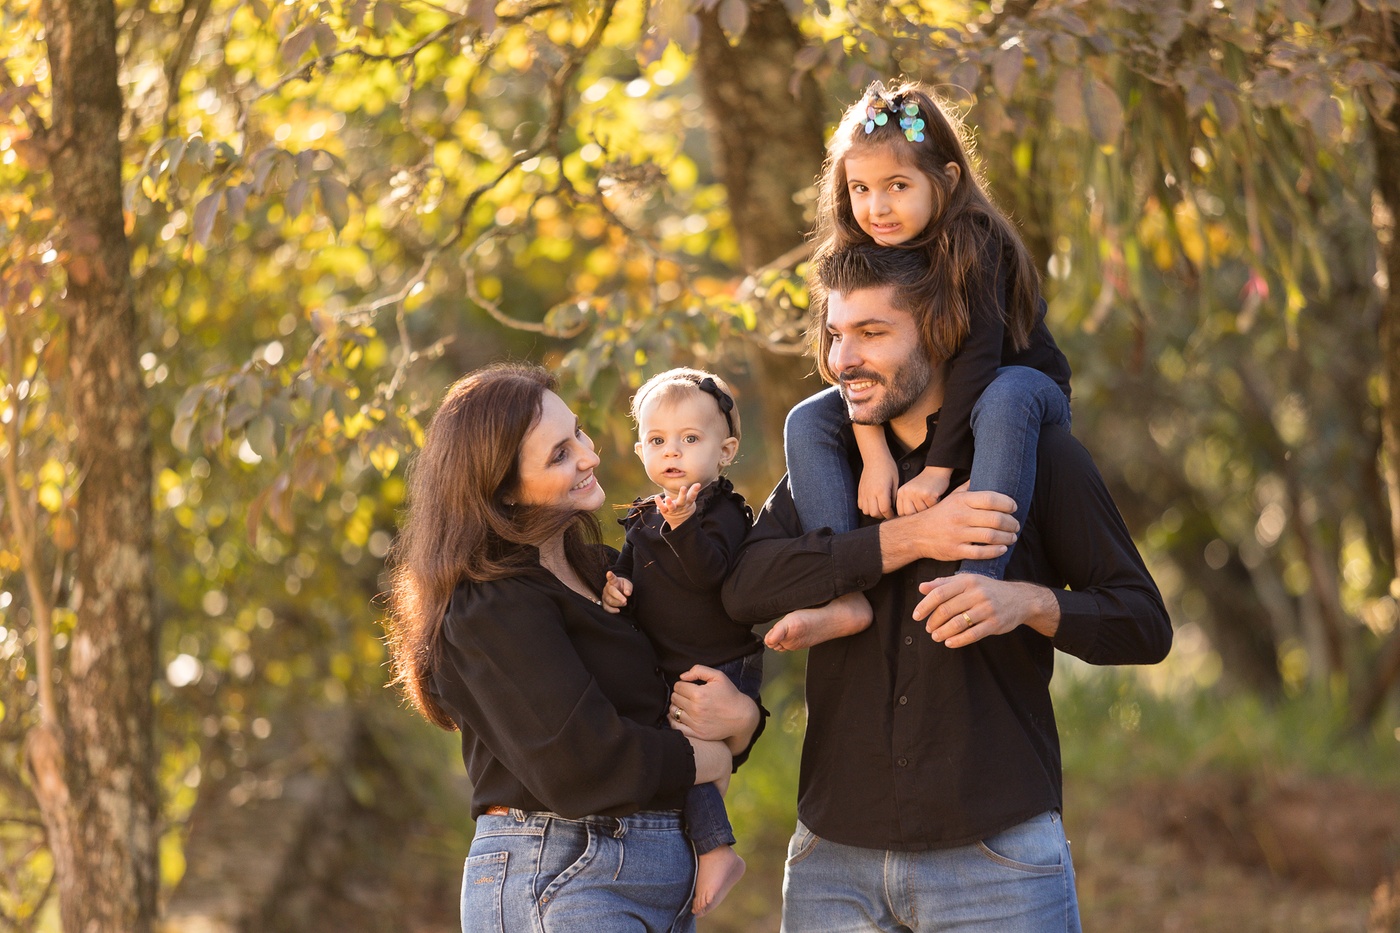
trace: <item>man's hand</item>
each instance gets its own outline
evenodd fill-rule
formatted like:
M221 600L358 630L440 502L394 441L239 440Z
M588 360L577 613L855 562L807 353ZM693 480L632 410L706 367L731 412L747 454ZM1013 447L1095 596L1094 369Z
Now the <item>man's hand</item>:
M914 609L913 619L926 622L925 627L934 640L950 648L961 648L993 635L1006 634L1021 625L1028 625L1047 637L1053 637L1058 629L1060 618L1059 604L1050 589L1031 583L1003 581L974 573L961 573L921 583L918 588L925 596Z
M663 493L657 500L657 509L661 516L673 531L695 513L697 499L702 486L696 483L687 488L680 489L675 496Z
M1016 503L1009 497L992 491L969 492L965 483L935 505L921 512L887 521L880 526L880 542L883 572L891 572L921 558L951 561L990 559L1001 555L1013 544L1020 529L1012 514Z
M953 472L951 468L929 466L925 468L921 473L899 488L897 496L897 511L899 515L904 516L918 513L934 506L949 488Z
M611 570L606 573L606 582L601 595L601 603L608 612L617 613L626 605L633 591L633 584L629 579L616 576Z
M895 517L896 490L898 486L898 466L890 455L886 451L884 456L867 460L863 465L858 486L858 506L861 512L870 517L887 519Z

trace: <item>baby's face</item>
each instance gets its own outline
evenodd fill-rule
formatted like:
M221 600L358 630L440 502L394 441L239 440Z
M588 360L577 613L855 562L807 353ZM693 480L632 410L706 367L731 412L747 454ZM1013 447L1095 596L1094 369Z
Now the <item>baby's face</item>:
M676 398L648 398L639 412L639 440L635 447L650 479L671 496L695 483L705 485L718 478L721 468L731 462L738 447L738 440L729 436L725 419L714 399L705 393L695 392Z

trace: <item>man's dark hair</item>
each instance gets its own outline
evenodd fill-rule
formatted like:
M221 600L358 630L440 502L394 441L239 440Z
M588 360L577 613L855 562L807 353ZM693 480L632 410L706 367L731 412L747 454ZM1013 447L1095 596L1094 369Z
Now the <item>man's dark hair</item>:
M810 306L812 311L810 336L815 344L818 370L825 380L833 384L837 381L826 363L832 342L827 327L827 296L833 292L848 294L867 289L890 288L891 306L914 316L926 354L929 346L925 319L929 310L918 301L919 287L927 272L927 260L919 250L860 243L840 248L818 259L809 273Z

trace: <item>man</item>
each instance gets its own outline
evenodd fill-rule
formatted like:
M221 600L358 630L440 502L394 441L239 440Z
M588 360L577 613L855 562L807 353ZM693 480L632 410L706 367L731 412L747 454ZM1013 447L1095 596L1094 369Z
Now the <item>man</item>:
M784 932L973 930L1003 933L1080 929L1072 865L1059 814L1062 805L1060 752L1049 693L1055 648L1095 664L1156 663L1170 649L1171 628L1163 603L1089 455L1063 428L1042 431L1033 506L1018 539L1010 499L997 493L957 491L926 511L834 535L825 530L803 534L785 479L766 503L723 594L730 614L739 622L769 619L857 590L865 590L875 618L863 631L801 612L779 621L767 639L777 648L810 647L807 671L808 723L801 763L798 828L791 841L784 890ZM921 276L923 259L914 251L862 245L824 259L814 300L827 360L854 420L883 424L904 479L919 474L942 400L944 367L932 364L908 290ZM1006 581L955 572L960 559L994 557L1016 542Z

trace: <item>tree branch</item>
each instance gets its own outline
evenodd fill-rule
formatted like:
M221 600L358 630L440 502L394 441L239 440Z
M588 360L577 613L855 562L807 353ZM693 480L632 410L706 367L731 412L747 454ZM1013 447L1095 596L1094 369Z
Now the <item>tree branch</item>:
M50 128L33 104L24 96L15 105L20 109L24 116L30 131L31 138L38 142L42 143L46 141ZM21 86L15 83L4 63L0 61L0 91L10 91L19 90Z
M41 723L53 726L58 723L53 687L52 611L39 575L37 547L32 516L23 503L17 469L20 447L20 426L23 421L22 412L17 410L9 420L7 441L11 452L1 461L13 538L18 550L31 605L34 626L39 710ZM9 373L14 374L21 372L18 338L15 319L9 307L5 305L3 314L10 356ZM19 394L10 386L12 397L19 406Z
M168 136L178 98L179 86L183 76L190 63L195 42L212 5L212 0L186 0L181 11L181 22L188 21L177 45L165 66L166 97L160 136Z

